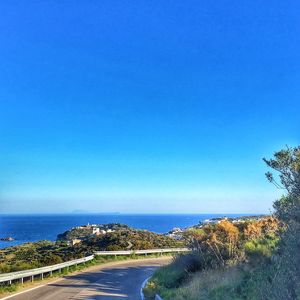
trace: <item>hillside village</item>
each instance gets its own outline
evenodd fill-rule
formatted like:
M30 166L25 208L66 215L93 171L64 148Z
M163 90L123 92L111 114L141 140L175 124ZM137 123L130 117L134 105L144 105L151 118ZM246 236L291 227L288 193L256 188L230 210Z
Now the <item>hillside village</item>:
M105 235L105 234L114 232L118 230L124 230L130 228L126 225L123 225L115 223L107 224L89 224L81 226L74 227L71 229L57 236L57 241L62 241L67 242L68 245L72 245L73 246L82 242L83 241L88 239L92 237Z

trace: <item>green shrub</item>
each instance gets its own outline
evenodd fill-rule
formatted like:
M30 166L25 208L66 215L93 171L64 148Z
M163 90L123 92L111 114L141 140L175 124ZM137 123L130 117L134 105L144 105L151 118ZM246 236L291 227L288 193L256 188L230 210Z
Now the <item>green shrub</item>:
M12 284L10 285L0 285L0 295L1 293L5 293L16 292L18 290L18 286L16 284Z
M143 289L143 293L146 299L149 300L154 300L156 295L156 288L154 282L148 282L146 286Z
M271 257L278 244L279 240L279 238L274 236L273 238L269 237L268 238L264 238L248 241L245 243L244 248L246 255L251 259L255 260L259 259L263 259L267 257Z

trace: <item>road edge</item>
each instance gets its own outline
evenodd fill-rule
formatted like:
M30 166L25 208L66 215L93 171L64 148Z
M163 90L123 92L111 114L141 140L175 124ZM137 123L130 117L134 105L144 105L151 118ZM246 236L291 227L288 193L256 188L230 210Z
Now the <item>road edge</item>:
M141 300L146 300L145 296L144 295L143 290L146 285L150 279L151 277L151 276L147 278L146 278L142 284L140 291ZM157 294L156 293L155 298L154 300L164 300Z

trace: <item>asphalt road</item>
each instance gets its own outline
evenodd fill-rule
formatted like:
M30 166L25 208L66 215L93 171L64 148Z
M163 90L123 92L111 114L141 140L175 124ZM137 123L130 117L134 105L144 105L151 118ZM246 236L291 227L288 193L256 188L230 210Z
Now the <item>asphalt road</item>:
M11 300L64 300L68 299L85 300L121 300L125 299L134 300L140 300L140 289L143 282L147 278L161 265L167 264L171 259L168 258L151 259L128 261L108 266L100 266L94 267L90 270L73 275L66 276L59 280L34 289L26 291L24 293L8 298Z

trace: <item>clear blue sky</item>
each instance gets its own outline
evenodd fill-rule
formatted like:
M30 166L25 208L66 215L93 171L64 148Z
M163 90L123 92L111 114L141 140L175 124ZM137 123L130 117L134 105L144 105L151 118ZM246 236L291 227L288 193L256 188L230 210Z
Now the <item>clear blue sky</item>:
M75 210L102 212L116 212L151 213L155 212L236 213L268 212L274 199L281 194L264 179L265 167L261 158L286 145L299 145L300 127L300 31L299 4L294 1L113 1L2 1L0 8L0 212L69 212Z

